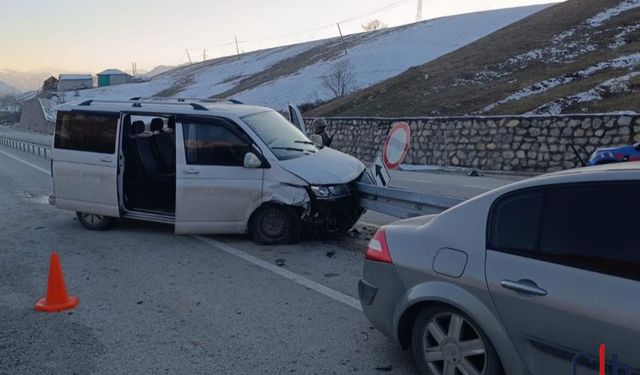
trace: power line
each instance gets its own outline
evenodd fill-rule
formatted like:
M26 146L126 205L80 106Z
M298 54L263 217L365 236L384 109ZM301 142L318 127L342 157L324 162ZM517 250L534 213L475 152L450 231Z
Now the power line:
M346 23L350 22L366 17L381 13L385 11L390 10L410 1L415 1L413 0L402 0L395 2L388 5L365 14L340 21L338 22L341 23Z
M302 30L298 30L293 32L253 39L237 40L238 44L244 44L260 42L292 36L299 35L315 31L318 31L326 29L333 29L336 24L328 24L324 25ZM399 0L377 9L370 12L346 19L337 22L340 24L349 23L354 21L390 10L398 7L413 0ZM236 43L234 40L233 42L225 43L213 46L207 46L206 49L217 49L217 48L234 46ZM202 50L204 47L198 47L196 48L190 48L187 50Z

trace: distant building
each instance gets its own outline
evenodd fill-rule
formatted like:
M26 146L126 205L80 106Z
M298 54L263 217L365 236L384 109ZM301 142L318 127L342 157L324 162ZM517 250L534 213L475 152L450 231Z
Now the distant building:
M132 81L134 77L127 73L117 69L109 69L97 74L98 78L98 85L99 87L116 85L128 83Z
M49 78L45 80L41 89L45 92L53 92L58 91L58 79L52 76L49 77Z
M74 90L92 88L93 86L93 76L90 74L60 74L58 84L58 91L70 91Z

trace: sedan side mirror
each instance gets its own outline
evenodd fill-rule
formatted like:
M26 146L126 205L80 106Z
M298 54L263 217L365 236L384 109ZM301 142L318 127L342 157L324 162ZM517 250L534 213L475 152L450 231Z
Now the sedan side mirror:
M253 169L260 168L262 165L260 158L253 153L249 152L245 154L243 166L245 167L243 168L251 168Z

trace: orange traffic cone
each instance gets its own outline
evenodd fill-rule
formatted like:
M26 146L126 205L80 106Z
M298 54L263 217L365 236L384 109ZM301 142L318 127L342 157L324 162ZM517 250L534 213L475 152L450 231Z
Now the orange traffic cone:
M50 260L50 265L48 279L48 285L46 298L40 299L35 306L35 310L47 312L58 312L74 308L78 305L79 301L78 297L72 296L68 296L64 280L63 274L58 255L56 252L52 252Z

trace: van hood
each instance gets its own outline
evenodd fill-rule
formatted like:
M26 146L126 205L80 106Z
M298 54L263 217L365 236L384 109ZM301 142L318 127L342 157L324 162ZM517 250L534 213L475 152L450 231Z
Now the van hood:
M365 169L364 164L354 157L330 148L325 147L314 154L289 160L281 161L280 164L283 168L308 182L310 185L320 185L343 184L351 182L359 176Z

